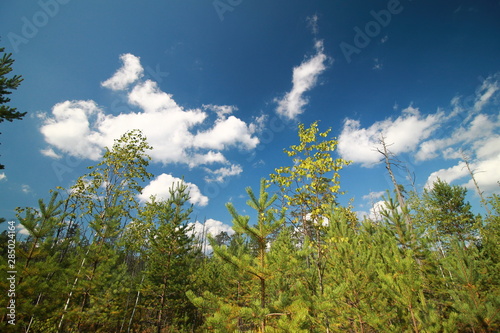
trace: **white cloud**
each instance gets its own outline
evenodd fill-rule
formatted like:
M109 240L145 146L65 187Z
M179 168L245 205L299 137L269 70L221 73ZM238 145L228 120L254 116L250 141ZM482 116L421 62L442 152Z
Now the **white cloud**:
M319 27L318 24L319 18L317 14L315 14L306 18L308 23L308 25L314 35L317 35L319 31Z
M220 105L222 106L210 104L205 104L207 105L203 105L203 108L209 110L214 111L219 119L225 119L227 115L229 115L238 110L238 108L234 106L226 105Z
M458 159L462 157L462 150L469 149L478 155L473 157L482 159L496 154L499 143L500 116L494 108L498 107L498 98L500 90L499 73L486 79L469 100L469 105L462 102L460 96L455 96L450 103L451 108L449 113L439 107L435 113L422 116L417 108L409 107L402 111L402 115L395 119L387 119L377 122L364 129L358 120L346 119L341 133L339 137L339 152L343 158L359 163L366 167L374 166L382 158L376 149L380 147L379 140L383 134L385 142L390 145L389 150L395 154L415 152L414 157L416 161L425 161L437 158L452 159ZM448 176L457 173L452 170L443 169L436 172ZM483 112L490 106L494 107L489 114Z
M276 112L282 116L290 119L294 119L304 111L303 107L307 105L308 101L303 95L310 90L316 85L319 75L325 71L326 67L326 62L328 58L324 53L323 41L317 41L315 45L317 55L305 61L300 66L293 68L293 77L292 81L293 85L292 90L285 95L282 99L275 99L275 101L278 105Z
M31 192L32 192L32 191L29 185L21 185L21 189L23 193L27 194Z
M255 117L253 123L250 125L253 125L254 128L256 133L262 133L266 128L266 124L268 120L269 116L265 114L261 114L260 116Z
M361 198L364 200L366 200L373 201L375 199L377 199L382 197L387 193L384 191L380 191L378 192L371 192L367 195L365 195Z
M101 156L102 148L100 141L99 135L92 130L90 122L94 118L97 122L101 121L104 115L94 101L66 101L57 104L53 107L52 112L53 118L48 118L41 127L41 131L48 143L68 154L79 157L86 157L95 160Z
M500 181L500 149L500 136L496 135L484 140L479 140L472 145L473 149L468 153L469 165L481 190L487 193L497 193L500 189L497 182ZM438 178L449 183L455 182L458 180L463 180L458 184L476 192L475 186L464 161L459 161L456 165L438 170L430 174L425 185L428 188L432 187L433 182ZM444 153L445 158L447 154L455 154L453 157L457 159L463 159L465 155L460 149L447 148L451 153Z
M465 162L459 162L458 164L452 167L448 168L441 169L432 173L428 178L425 187L431 189L433 184L438 178L445 182L449 183L467 176L468 172Z
M448 140L438 139L434 139L432 140L426 141L421 144L419 150L416 154L415 157L417 161L423 161L433 159L437 157L440 150L444 151L444 149L448 144ZM450 150L447 151L447 156L450 156Z
M5 173L1 172L3 173L0 173L0 181L4 181L5 180L6 182L7 178L7 175L6 177Z
M46 156L51 158L58 159L62 158L62 156L58 154L51 148L47 148L40 151L42 154Z
M477 158L481 159L485 159L497 156L500 152L500 135L496 134L498 135L493 135L485 140L480 142L482 144L475 147L476 154Z
M486 104L490 101L494 94L500 90L500 86L498 82L500 75L497 74L486 79L476 93L476 101L474 105L474 111L478 112L482 110Z
M231 226L223 223L223 222L212 219L208 219L203 223L197 221L194 223L189 223L188 226L193 226L192 233L201 240L207 242L203 245L205 246L205 251L208 253L212 252L212 248L206 239L206 235L210 235L214 237L221 233L221 232L225 232L229 235L233 235L235 233Z
M372 68L374 70L381 70L383 67L383 62L382 64L378 58L375 58L374 60L374 64Z
M369 217L369 213L365 212L367 211L363 211L357 210L359 211L355 211L356 215L358 220L363 221L365 217Z
M224 182L227 177L234 176L241 174L243 170L240 165L231 165L229 168L227 167L220 168L215 170L211 170L207 169L207 172L211 174L211 176L208 176L204 179L208 182L213 182L213 181L222 183L223 182Z
M139 106L141 108L147 113L161 112L162 110L169 111L183 111L172 98L172 95L166 93L160 90L156 82L147 79L145 82L137 84L129 94L129 102L133 105Z
M410 106L396 119L388 119L374 123L369 128L362 128L359 121L351 119L346 119L341 133L338 140L338 149L343 159L351 160L355 163L360 163L365 167L369 167L379 162L382 156L376 149L381 147L380 142L381 137L384 136L386 144L391 146L389 148L392 153L396 154L414 151L422 140L428 138L436 128L443 115L439 112L425 117L421 116L419 110Z
M140 58L135 56L131 54L124 54L120 56L123 65L112 77L105 81L101 83L102 86L108 88L112 90L123 90L127 88L130 84L138 80L143 74L143 68L140 63Z
M500 134L500 115L498 111L500 93L500 74L496 74L487 78L471 97L466 99L467 103L463 102L460 96L454 97L451 101L452 110L446 118L438 137L424 142L415 156L417 160L423 161L441 157L445 159L455 159L462 160L466 154L470 167L481 190L487 193L499 192L498 182L500 178ZM460 161L454 165L432 172L427 181L426 186L430 187L437 177L449 183L460 180L459 185L467 187L475 192L475 187L464 162Z
M482 191L486 193L500 193L500 187L498 183L500 179L500 153L498 153L491 155L487 155L487 158L477 159L473 162L470 162L469 166L480 189ZM476 188L465 162L461 161L451 167L441 169L432 173L428 178L425 187L427 188L431 188L433 184L438 178L449 183L455 182L458 180L463 180L457 184L466 187L471 191L476 192ZM496 149L499 149L497 145Z
M491 156L486 159L477 161L477 162L471 165L471 169L474 173L474 177L481 191L488 193L500 193L500 187L498 182L500 181L500 153L495 156ZM475 191L476 189L472 179L471 179L467 183L463 184L465 186L469 189Z
M19 234L27 236L31 234L30 233L22 224L17 224L16 229L17 227L18 231Z
M138 197L140 201L144 202L149 201L152 196L156 197L159 200L167 200L170 195L169 190L174 187L181 183L187 186L187 191L189 192L190 198L189 202L195 205L202 206L206 206L209 200L208 197L204 196L199 189L197 185L182 180L169 174L161 174L153 180L145 187L142 192Z
M190 167L194 167L198 165L202 165L220 163L224 164L228 163L227 159L225 158L223 154L219 152L210 151L204 154L197 154L193 155L190 159L189 165ZM209 169L207 168L207 170L211 170Z
M125 132L135 129L141 130L153 148L149 153L153 160L164 164L181 163L193 167L202 165L223 164L229 163L222 152L235 147L246 149L254 149L260 141L255 135L256 125L247 123L230 114L238 109L233 106L204 105L203 108L185 109L176 103L173 96L161 90L155 81L147 80L140 80L143 71L138 57L128 54L121 57L124 65L112 78L104 82L103 86L114 90L123 88L134 83L128 92L125 101L130 108L122 107L123 111L118 114L108 114L93 101L67 101L54 106L50 115L40 113L39 117L42 122L41 131L50 147L42 151L44 155L54 158L60 158L62 152L72 156L97 160L102 156L103 148L112 146L114 140L122 136ZM217 115L215 119L202 109L212 109Z
M493 115L479 114L465 121L457 128L449 134L437 139L428 140L422 143L419 150L415 156L416 160L421 161L429 160L438 157L441 152L446 159L454 158L460 158L461 154L456 152L458 148L454 148L454 147L472 144L475 149L480 149L484 140L488 141L490 137L495 135L494 133L500 126L500 120L495 118Z
M368 217L372 220L374 221L378 221L382 220L383 216L382 213L386 210L387 210L386 202L384 200L380 200L380 201L375 202L370 210Z
M324 226L328 226L329 224L329 218L326 216L319 216L315 219L312 218L312 214L311 213L307 213L305 217L305 218L307 221L311 221L315 224L319 224L318 218L319 219L321 220L321 225Z
M383 218L382 212L384 212L387 208L385 201L381 200L378 201L373 203L369 211L370 212L362 211L357 211L356 214L358 218L358 219L362 220L365 218L367 218L373 221L381 221Z
M235 233L231 226L223 223L223 222L212 219L208 219L203 223L196 221L195 223L191 223L187 224L193 226L193 233L201 237L207 235L215 236L221 233L221 232L225 232L231 235Z
M228 117L230 118L217 120L214 127L206 131L198 133L194 139L194 146L204 148L222 150L228 147L234 146L238 146L245 149L252 149L256 147L259 142L257 138L252 136L253 132L245 122L233 116Z

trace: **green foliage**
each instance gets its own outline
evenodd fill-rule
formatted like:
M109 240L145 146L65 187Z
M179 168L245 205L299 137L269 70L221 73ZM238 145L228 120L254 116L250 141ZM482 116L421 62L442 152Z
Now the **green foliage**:
M155 320L156 331L161 331L165 327L173 328L184 325L192 321L195 313L194 308L187 298L185 293L192 284L192 276L198 251L188 221L193 208L186 208L189 197L186 184L178 184L169 189L169 198L164 201L157 201L154 197L148 202L140 213L137 223L144 223L150 230L148 237L148 249L145 253L148 259L145 272L145 280L141 289L143 296L142 306L150 316L151 320Z
M500 212L500 196L494 195L490 198L489 203L492 208L492 213L485 220L484 226L480 229L480 251L482 262L482 284L487 288L494 288L498 293L500 290Z
M11 58L12 54L10 53L4 53L5 48L0 48L0 124L5 120L11 122L14 120L20 120L25 116L26 112L22 113L15 108L7 105L11 100L8 95L12 94L12 91L17 89L23 80L23 78L19 75L15 75L10 78L6 76L13 70L12 67L14 60ZM4 165L0 164L0 169L4 169Z
M65 205L64 200L59 200L59 194L54 191L48 204L40 199L38 209L29 208L25 209L18 209L18 221L28 235L24 241L17 239L16 252L16 269L18 276L16 291L16 310L18 314L16 320L17 324L21 327L29 327L31 323L46 312L53 312L60 303L60 297L56 296L55 291L62 291L66 289L59 278L67 276L67 259L61 256L61 252L70 245L72 239L63 236L60 231L63 227L67 216L64 211ZM1 295L2 301L6 295ZM3 328L8 329L9 325Z
M299 126L300 144L285 152L292 158L292 166L277 169L270 182L261 180L258 194L247 187L248 205L255 212L250 216L241 215L230 202L226 206L233 219L234 234L222 233L208 239L214 253L203 253L205 240L196 239L190 221L192 210L186 185L181 182L169 189L169 197L162 201L154 197L144 204L137 201L142 183L151 176L147 171L149 146L138 130L127 133L105 152L103 160L78 180L65 197L55 191L47 202L40 200L37 208L18 209L18 221L28 235L17 235L17 327L12 327L4 321L0 324L1 332L248 332L499 332L500 326L500 196L492 195L486 216L474 216L465 198L466 190L440 181L422 194L411 193L405 202L387 194L380 219L359 221L351 206L340 206L338 197L341 193L339 171L349 162L332 158L336 144L334 140L321 141L329 132L319 133L316 122L309 129ZM0 287L6 290L7 259L5 250L0 261ZM0 246L4 249L14 236L4 233L0 235ZM266 191L271 182L278 186L278 193L272 195ZM9 300L5 293L0 295L0 302L6 304ZM5 306L0 312L5 319Z
M464 200L467 192L466 188L455 185L453 186L439 179L433 184L432 190L425 189L423 196L423 204L425 208L425 221L436 230L438 237L448 239L450 236L457 237L462 241L472 241L476 235L473 233L476 222L475 218L471 211L471 205Z
M277 168L274 173L270 175L271 183L277 185L280 190L284 204L291 212L296 222L307 223L307 221L316 221L322 219L327 213L331 204L336 203L337 196L342 193L340 189L340 179L339 170L351 163L339 158L335 159L332 155L336 148L338 142L334 139L319 141L327 137L331 129L321 133L318 128L318 122L314 122L308 129L303 124L299 124L298 136L301 143L290 147L290 150L285 150L285 154L292 158L293 165ZM306 215L310 215L310 219L306 219Z
M12 90L16 90L24 79L19 75L15 75L9 78L5 77L13 70L12 66L15 60L11 58L13 54L4 52L5 48L0 48L0 55L1 53L0 62L0 123L6 120L10 122L14 120L22 119L26 113L20 113L14 108L3 104L10 103L10 99L6 96L12 94Z
M139 182L151 177L146 170L150 158L144 152L150 148L145 139L139 131L130 131L114 142L112 149L107 148L102 161L95 166L89 168L92 172L79 178L70 191L66 204L69 219L77 221L70 223L78 228L84 227L89 231L81 233L75 233L68 229L68 235L73 234L80 237L74 244L70 252L66 252L71 258L64 296L59 304L57 328L59 330L76 330L109 331L112 327L116 327L125 314L123 309L120 305L129 293L129 289L119 287L131 279L127 274L127 263L122 260L124 256L124 226L130 222L134 213L138 208L137 196L142 189ZM106 320L95 321L97 314Z
M259 291L254 293L260 296L256 299L249 299L243 303L228 305L223 304L218 311L213 314L211 320L206 324L213 325L222 318L227 318L237 313L236 318L245 322L249 321L246 325L260 327L260 331L264 331L266 326L266 317L269 313L268 306L268 297L267 284L273 273L269 270L267 254L267 249L271 235L278 231L284 223L284 210L279 215L275 208L271 207L277 198L277 194L270 197L266 191L265 179L261 179L259 197L256 197L250 186L246 189L249 199L246 204L256 211L257 219L257 224L253 226L249 225L250 217L239 215L233 205L228 203L227 208L233 218L233 228L237 234L247 236L251 242L256 243L256 257L252 256L250 253L235 255L226 247L222 246L218 246L212 237L210 241L216 255L224 261L236 267L239 271L250 275L255 282L251 288ZM227 315L221 317L224 312Z

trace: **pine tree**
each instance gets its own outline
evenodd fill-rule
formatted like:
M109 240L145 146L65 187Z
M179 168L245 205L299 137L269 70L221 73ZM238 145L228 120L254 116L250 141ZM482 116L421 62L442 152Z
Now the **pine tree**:
M249 197L247 204L256 211L257 220L255 225L250 225L250 216L241 216L230 202L226 206L233 219L233 228L241 241L243 236L248 237L250 244L255 244L255 254L241 252L237 255L229 248L225 246L218 246L213 238L210 238L210 242L216 256L236 268L241 274L252 277L252 281L248 286L252 291L245 300L238 298L236 302L222 299L211 293L206 293L201 297L197 297L191 292L190 297L199 308L215 307L219 308L207 320L207 325L215 326L221 329L229 331L229 327L224 327L224 322L230 324L233 329L237 327L241 328L242 324L251 329L257 329L261 332L266 331L266 318L270 315L269 310L268 282L273 273L269 270L268 253L268 247L272 237L282 226L284 222L284 211L280 212L270 206L277 200L277 194L270 197L266 190L265 178L260 181L259 197L256 196L251 188L247 187L246 191ZM240 242L239 248L244 250L244 244Z
M278 332L308 332L313 325L313 321L310 315L310 310L312 306L308 283L311 281L308 268L306 263L307 251L302 251L300 242L294 235L293 227L282 227L276 238L272 243L268 254L269 268L272 273L272 277L269 281L269 289L272 290L272 298L269 302L269 306L270 312L276 314L268 319L269 325L274 326Z
M154 197L148 202L140 214L140 219L152 228L149 234L149 249L146 253L147 258L145 279L143 289L143 306L146 310L146 314L155 324L155 330L159 333L166 328L170 331L184 327L193 322L195 313L195 309L186 296L186 292L191 285L196 259L199 253L199 249L196 245L192 229L188 224L193 207L186 207L189 197L186 184L178 184L169 189L169 198L164 201L157 201Z
M0 48L0 119L0 124L5 120L11 122L14 120L20 120L25 116L26 112L22 113L15 108L4 104L11 102L11 99L6 96L12 94L12 91L17 89L23 80L23 78L19 75L15 75L9 78L5 77L13 70L12 67L14 60L11 58L12 54L10 53L4 53L5 48ZM0 164L0 170L4 169L4 165Z
M452 274L449 282L450 286L449 293L453 300L452 308L457 314L457 330L466 332L470 331L475 332L497 332L500 327L500 290L498 284L488 285L482 284L483 275L489 275L482 263L480 253L474 244L465 245L463 241L456 239L452 241L449 257L444 258L444 263L446 267Z
M253 310L249 307L255 298L255 284L250 273L222 257L212 254L205 262L197 273L198 280L197 287L187 292L187 296L203 316L204 322L202 328L206 331L227 332L227 333L255 328L255 321L252 317ZM242 234L236 233L231 236L229 245L220 245L228 256L237 258L251 265L253 256L249 242ZM211 239L214 244L215 239Z
M500 289L500 247L497 245L500 244L500 196L495 194L489 198L489 203L491 206L491 212L485 220L485 222L480 231L480 246L482 261L487 274L483 274L483 280L485 285L495 287L497 291Z
M285 153L293 159L293 165L276 169L274 174L270 175L272 183L278 186L285 206L291 213L292 222L300 227L303 234L304 246L311 248L308 257L309 264L317 271L310 277L316 281L313 285L311 292L315 294L323 295L325 291L325 283L324 279L326 260L323 249L324 224L332 206L337 205L338 196L344 193L340 189L340 170L351 163L341 158L335 159L332 155L336 148L338 142L334 139L326 140L331 130L320 133L318 127L318 122L313 122L309 128L300 123L298 133L300 144L291 146ZM326 331L329 332L328 319L326 319Z
M140 183L151 176L146 170L150 159L146 152L150 147L141 133L136 130L124 134L121 138L116 140L112 148L106 148L102 161L95 166L89 168L92 172L79 178L70 191L71 206L77 209L76 216L82 221L79 225L89 226L89 232L82 235L83 239L74 264L74 275L59 319L58 330L68 329L107 330L119 324L124 317L123 310L119 303L128 294L128 290L115 288L123 281L126 270L123 253L124 243L124 226L131 222L139 206L137 196L142 190ZM107 320L95 320L93 313L98 313Z
M465 199L467 192L466 188L455 185L451 185L439 179L433 183L432 189L425 189L423 195L423 204L425 208L424 218L430 228L435 230L437 236L445 245L449 243L450 238L456 237L461 241L473 241L477 235L476 221L475 217L471 211L471 205Z
M60 229L65 227L67 214L64 200L59 200L58 192L54 191L48 204L40 199L38 209L28 208L22 209L18 207L18 220L28 234L25 240L18 239L16 250L16 260L18 275L16 292L18 296L16 300L17 318L17 327L24 327L24 331L28 332L34 327L41 325L47 320L46 313L53 313L60 303L60 299L53 291L64 288L63 278L66 274L65 268L68 258L62 257L62 253L69 244L70 239L60 237ZM9 325L3 328L8 329Z
M352 220L354 219L349 208L337 208L332 209L329 215L329 223L326 228L325 241L323 248L326 259L325 278L326 284L324 295L318 295L316 303L322 307L318 309L328 318L329 325L332 331L343 331L360 332L369 331L375 327L374 320L378 311L382 307L387 305L384 300L378 298L376 287L377 256L378 250L370 234L365 231L364 226L353 225Z
M447 310L446 300L449 296L447 290L443 290L446 285L438 274L442 274L439 263L440 257L432 253L436 250L431 235L427 230L416 225L408 226L405 222L405 216L408 216L407 206L400 210L398 202L389 196L385 203L385 209L382 214L384 219L380 235L380 240L382 263L378 271L383 297L388 299L396 314L391 320L391 330L401 331L410 330L416 332L426 331L437 332L453 330L455 326L455 317L451 315L444 315Z

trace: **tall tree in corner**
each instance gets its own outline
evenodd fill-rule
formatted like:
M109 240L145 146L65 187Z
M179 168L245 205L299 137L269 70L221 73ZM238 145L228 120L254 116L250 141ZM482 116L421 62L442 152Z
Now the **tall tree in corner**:
M10 78L6 76L12 71L12 65L15 61L11 58L12 54L10 53L4 53L4 48L0 48L0 124L5 120L11 122L14 120L22 119L27 112L21 113L15 108L4 104L11 102L8 97L12 92L12 90L16 90L20 84L24 79L19 75L15 75ZM0 169L4 169L4 165L0 163Z

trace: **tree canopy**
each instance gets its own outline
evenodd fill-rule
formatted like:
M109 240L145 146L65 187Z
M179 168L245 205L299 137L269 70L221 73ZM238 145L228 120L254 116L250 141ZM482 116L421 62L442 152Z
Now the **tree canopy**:
M487 199L488 214L472 214L470 204L465 200L467 189L438 180L422 193L408 193L403 203L388 190L381 214L376 218L358 217L351 207L341 205L341 172L350 162L334 157L336 141L328 137L329 131L320 133L316 122L309 127L300 125L298 143L284 152L293 160L261 181L258 189L246 188L251 215L242 215L231 202L225 206L232 218L234 232L208 236L211 251L206 251L204 235L195 234L188 187L182 181L169 188L167 198L152 197L145 203L137 201L144 181L153 177L147 170L149 162L147 139L137 130L126 133L105 151L101 161L89 168L89 173L80 177L72 188L53 191L47 200L40 200L37 208L18 208L18 222L29 233L25 238L8 231L0 235L0 287L8 291L7 272L11 270L7 249L11 243L16 242L15 269L18 273L15 295L0 293L0 301L5 305L15 300L16 312L14 325L6 306L0 308L1 332L345 332L498 332L500 328L500 199L494 195Z
M26 112L21 112L17 111L17 108L7 105L11 100L9 97L13 91L17 89L23 80L22 76L16 75L10 77L8 76L13 70L12 66L15 60L11 58L13 54L4 52L5 48L0 47L0 123L4 122L5 120L10 122L22 119L26 114ZM0 163L0 169L4 169L4 165Z

